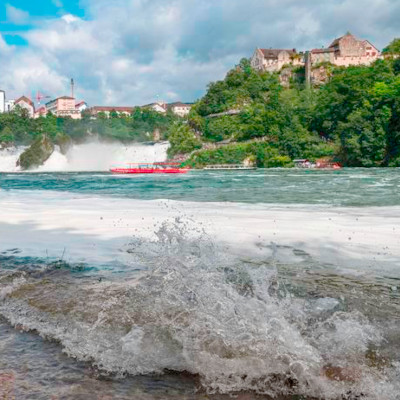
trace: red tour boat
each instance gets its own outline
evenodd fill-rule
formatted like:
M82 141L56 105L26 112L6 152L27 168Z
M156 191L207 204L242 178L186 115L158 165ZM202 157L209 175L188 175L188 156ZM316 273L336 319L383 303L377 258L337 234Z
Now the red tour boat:
M157 162L155 163L129 163L127 168L111 168L110 172L117 174L137 174L170 173L184 173L188 172L189 168L185 168L181 166L181 163L173 163Z

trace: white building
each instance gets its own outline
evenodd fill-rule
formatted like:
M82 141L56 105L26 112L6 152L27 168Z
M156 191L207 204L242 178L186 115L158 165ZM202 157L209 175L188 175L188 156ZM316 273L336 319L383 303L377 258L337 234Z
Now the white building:
M4 113L5 111L5 101L6 103L5 96L5 92L2 90L0 90L0 113Z
M15 105L15 100L6 100L5 103L5 112L11 112Z
M88 108L88 106L86 102L85 101L81 101L79 102L75 105L75 109L82 113L84 111Z
M187 104L179 102L174 103L170 104L169 105L169 106L172 112L177 115L181 117L184 117L188 115L192 106L191 104Z
M0 113L11 112L14 107L15 103L15 101L13 100L6 100L6 96L5 91L1 90L0 91Z
M167 104L165 102L159 101L159 102L148 104L141 107L143 109L150 109L152 110L163 114L167 112L168 108Z

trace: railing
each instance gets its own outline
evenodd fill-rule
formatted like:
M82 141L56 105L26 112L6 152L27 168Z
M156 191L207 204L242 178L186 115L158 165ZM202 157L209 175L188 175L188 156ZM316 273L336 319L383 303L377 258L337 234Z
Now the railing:
M254 169L257 167L251 166L246 166L242 164L217 164L213 165L209 165L203 168L206 169Z

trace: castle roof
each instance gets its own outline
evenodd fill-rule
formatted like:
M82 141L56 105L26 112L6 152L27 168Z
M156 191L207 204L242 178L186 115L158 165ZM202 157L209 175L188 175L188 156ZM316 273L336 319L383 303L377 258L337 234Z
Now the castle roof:
M313 49L312 48L311 53L315 54L320 53L325 53L334 52L336 51L332 48L324 48L320 49Z
M331 44L329 47L333 47L338 46L341 40L346 37L351 37L355 39L356 40L357 40L354 35L353 35L349 32L344 35L340 37L335 39Z
M259 49L263 55L266 59L277 59L280 53L285 52L286 52L290 55L293 55L297 53L296 50L297 49Z
M173 102L175 103L171 103L167 105L172 108L175 107L192 107L193 104L178 102Z

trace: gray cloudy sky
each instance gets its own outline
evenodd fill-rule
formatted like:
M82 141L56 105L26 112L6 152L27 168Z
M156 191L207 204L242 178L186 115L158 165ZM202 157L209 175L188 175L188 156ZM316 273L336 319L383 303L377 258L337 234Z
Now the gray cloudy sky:
M38 90L52 96L69 94L68 83L72 76L77 83L77 97L87 100L92 105L136 105L151 102L158 98L169 102L177 100L194 101L203 94L208 83L222 78L228 70L243 57L250 57L256 47L295 48L301 50L329 45L332 40L349 30L356 35L367 39L380 48L400 34L400 0L111 0L74 0L76 8L68 9L68 0L51 0L55 8L52 13L40 14L23 5L23 0L4 0L4 17L0 23L0 89L5 89L9 98L24 94L31 95Z

